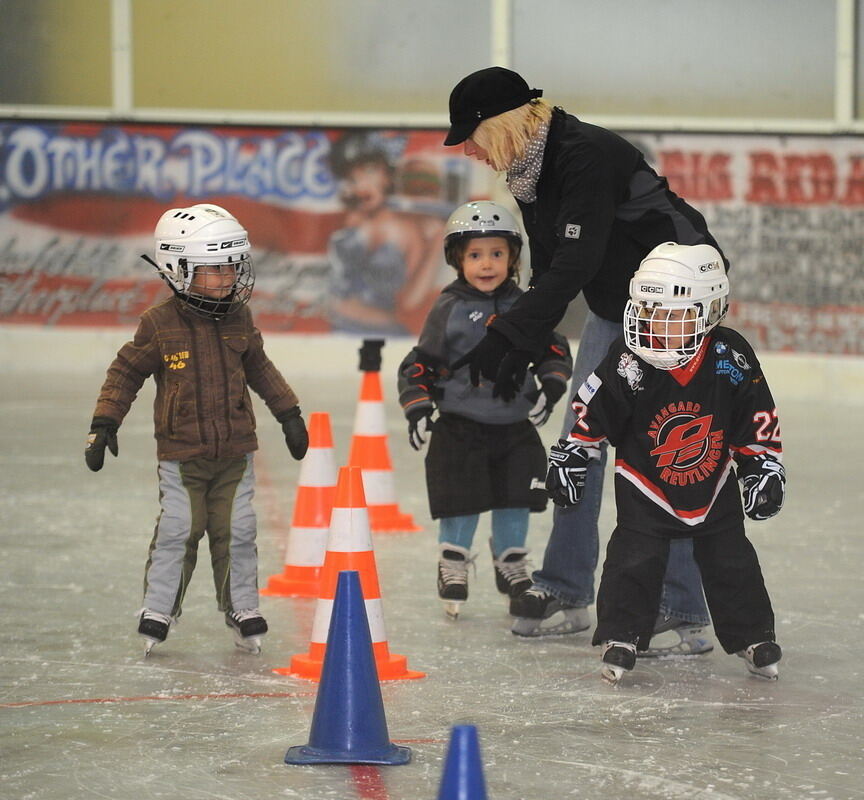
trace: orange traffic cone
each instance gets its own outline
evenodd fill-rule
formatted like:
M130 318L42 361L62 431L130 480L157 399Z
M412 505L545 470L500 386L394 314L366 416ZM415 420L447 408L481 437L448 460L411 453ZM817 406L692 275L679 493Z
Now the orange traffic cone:
M326 551L330 519L336 492L336 473L330 419L326 412L311 413L309 420L309 447L301 467L291 527L287 537L283 573L269 577L267 585L260 593L267 596L318 597L320 589L320 574Z
M356 412L348 464L362 468L363 481L369 514L370 525L372 532L421 531L421 527L416 525L411 515L400 510L397 503L392 464L388 448L386 421L380 375L380 347L384 342L366 340L361 351L361 368L363 375L359 400ZM370 346L378 346L378 361L369 357Z
M385 631L379 585L360 468L348 466L340 468L325 558L320 578L321 584L308 654L293 655L289 667L274 669L275 673L316 680L320 679L339 571L355 570L359 573L379 680L411 679L424 677L425 673L408 670L406 656L390 653Z

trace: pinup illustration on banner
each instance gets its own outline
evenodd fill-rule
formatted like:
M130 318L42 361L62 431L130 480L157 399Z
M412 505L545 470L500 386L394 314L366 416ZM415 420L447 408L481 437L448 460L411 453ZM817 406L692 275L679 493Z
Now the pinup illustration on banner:
M408 163L401 185L406 191L397 196L397 160L408 141L405 135L387 137L378 132L347 132L332 144L329 159L330 168L338 185L339 197L345 208L345 225L330 236L328 248L332 271L332 294L329 318L334 329L359 334L403 335L416 327L410 321L424 312L435 298L441 277L440 237L449 208L437 201L440 178L434 164L418 160ZM419 192L419 196L410 196L407 191Z

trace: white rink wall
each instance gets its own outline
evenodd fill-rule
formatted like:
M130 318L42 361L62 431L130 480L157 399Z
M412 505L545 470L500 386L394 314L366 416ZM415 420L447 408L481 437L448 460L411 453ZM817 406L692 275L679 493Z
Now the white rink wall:
M17 374L48 372L92 372L106 369L121 345L133 336L134 328L87 329L7 325L0 327L0 369L7 379ZM827 392L832 402L864 406L864 358L823 354L762 353L758 354L777 401L823 396ZM273 362L288 375L313 377L356 372L358 365L357 350L361 342L360 336L265 333L265 346ZM383 350L383 373L394 376L400 361L414 344L414 339L406 338L389 338ZM574 353L577 342L573 341Z

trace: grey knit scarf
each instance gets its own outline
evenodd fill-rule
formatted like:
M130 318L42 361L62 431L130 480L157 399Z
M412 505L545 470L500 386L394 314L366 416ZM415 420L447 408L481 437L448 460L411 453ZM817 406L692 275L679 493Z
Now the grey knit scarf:
M509 189L515 198L523 202L530 203L536 200L536 186L540 175L547 137L550 125L545 121L538 128L537 132L530 140L522 157L515 159L507 170L506 177Z

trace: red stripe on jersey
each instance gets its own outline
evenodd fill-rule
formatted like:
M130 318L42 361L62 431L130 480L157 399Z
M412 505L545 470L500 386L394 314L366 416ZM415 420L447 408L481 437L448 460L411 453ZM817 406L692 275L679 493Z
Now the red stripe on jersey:
M662 489L657 486L646 477L621 459L616 459L615 466L615 471L632 484L644 495L658 506L688 526L693 526L701 523L706 519L718 495L725 483L732 466L732 460L728 459L719 476L715 491L709 503L701 509L689 510L675 509L669 501Z
M781 460L782 454L782 448L756 444L749 444L738 446L730 446L730 450L744 455L753 456L768 453L776 456L778 460Z
M686 386L691 380L703 362L711 336L706 336L699 350L693 358L682 367L669 370L670 375L682 386Z
M571 433L567 437L567 441L574 441L583 443L587 446L592 446L605 441L606 437L604 436L597 438L588 437Z

